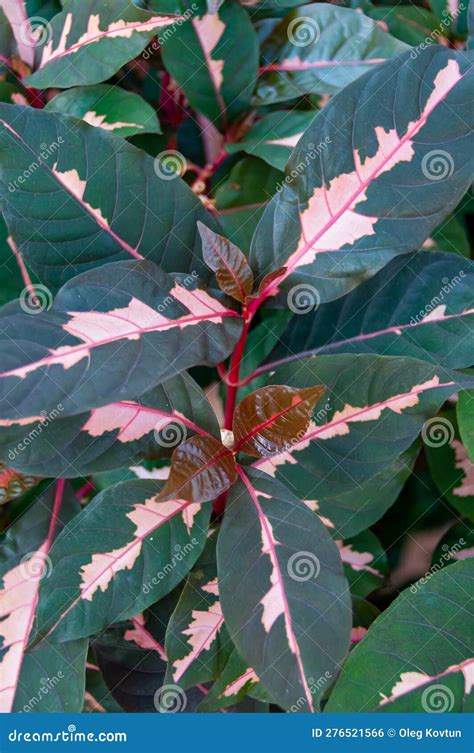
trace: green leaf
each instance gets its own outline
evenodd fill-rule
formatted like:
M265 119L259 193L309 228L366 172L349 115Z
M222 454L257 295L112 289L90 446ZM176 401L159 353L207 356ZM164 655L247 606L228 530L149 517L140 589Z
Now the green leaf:
M407 44L416 46L427 42L427 38L446 41L446 29L450 26L440 27L439 19L431 12L422 7L410 5L399 5L397 6L371 7L368 11L368 15L394 36Z
M230 0L213 13L208 13L204 0L197 0L193 7L194 14L187 10L187 21L174 27L172 35L164 33L161 45L163 61L166 68L184 92L192 107L205 116L221 130L225 129L229 123L248 108L258 71L258 38L247 13L238 3Z
M474 270L470 261L437 252L418 253L392 260L383 270L344 297L313 310L310 289L305 300L300 290L301 315L293 317L264 371L273 369L280 360L297 361L303 356L342 353L369 353L389 356L410 356L450 368L463 368L472 363L472 334L474 330ZM293 299L296 308L298 297L297 291Z
M48 102L46 109L51 112L69 114L90 124L124 137L142 133L153 133L160 134L161 131L156 113L149 103L136 93L130 92L115 85L102 84L88 87L77 87L61 93Z
M474 391L467 390L460 393L457 408L457 419L461 438L470 459L474 463Z
M474 522L474 464L470 459L460 437L457 425L455 411L446 411L426 422L422 434L425 445L425 449L431 474L440 492L450 503L455 509Z
M406 45L388 34L374 21L356 10L320 4L304 6L288 14L277 26L262 48L263 64L256 92L256 99L259 104L268 104L295 98L307 94L334 94L385 59L403 52L407 49Z
M98 6L96 0L70 0L64 10L52 18L50 33L44 35L45 39L40 48L38 69L27 79L27 85L42 89L52 87L66 88L78 85L96 84L108 79L126 63L136 57L161 28L174 23L176 19L171 16L157 15L147 12L126 0L118 0Z
M200 219L209 227L214 227L213 221L198 199L174 171L166 172L167 159L175 160L167 151L155 160L117 136L66 115L9 105L0 105L0 202L9 231L25 259L44 284L55 290L67 280L81 272L107 262L145 257L158 263L166 271L191 273L196 276L209 274L200 254L201 242L195 225ZM177 155L178 164L182 166L184 157Z
M60 711L77 712L82 710L87 646L87 641L82 640L65 643L56 650L47 643L41 643L34 648L27 648L38 605L38 593L41 582L46 582L51 576L53 567L50 552L54 535L75 516L78 510L78 504L69 488L63 495L63 483L59 481L33 502L22 516L18 518L2 537L0 605L2 654L1 658L2 678L0 690L0 708L2 712L17 711Z
M50 641L65 641L99 632L114 622L136 615L171 591L184 577L197 560L205 544L211 506L179 499L161 501L160 488L154 481L129 481L109 488L95 497L73 522L63 530L51 550L52 574L41 588L38 615L38 632Z
M199 386L185 373L174 377L133 400L119 400L74 416L62 418L62 410L58 409L36 421L0 426L0 456L11 466L23 472L43 476L73 477L128 466L136 466L146 458L155 459L168 456L175 447L188 436L196 434L220 436L217 420L207 399Z
M393 603L371 626L367 634L352 652L343 668L338 681L325 710L329 712L447 712L459 712L464 711L471 685L469 680L473 663L469 649L472 626L472 612L469 608L469 596L472 592L474 563L471 559L455 564L440 572L430 573L400 595Z
M35 309L16 303L8 304L0 313L0 361L4 369L0 375L0 415L4 426L21 425L40 422L54 411L53 417L73 415L114 402L131 399L189 367L198 364L216 364L228 355L240 332L240 318L203 290L181 285L151 262L118 262L79 275L64 286L58 294L51 308L35 315Z
M473 137L466 108L468 62L466 58L444 48L430 47L414 58L408 53L378 66L333 98L314 119L295 149L287 166L285 184L267 207L253 237L250 264L259 277L278 267L286 267L286 275L262 291L262 298L275 296L280 290L289 295L299 284L308 286L317 302L327 302L346 293L384 267L394 256L417 249L458 203L470 184L473 171L465 156L469 151L468 141ZM461 118L451 117L454 107ZM377 94L377 107L374 107L374 90Z
M432 559L431 572L436 572L441 568L460 560L465 560L474 556L474 531L471 524L461 521L452 526L441 539L432 555Z
M347 652L352 617L347 583L344 577L337 548L321 522L287 488L263 474L250 469L240 472L241 479L230 493L218 542L218 574L222 607L227 628L241 656L255 671L263 687L275 702L287 710L305 711L317 709L324 686L316 682L323 676L329 681Z
M296 146L303 133L310 124L316 113L294 110L292 111L278 111L267 114L247 131L241 140L235 143L226 144L226 151L232 154L242 151L260 158L276 169L283 171L293 148Z
M276 170L261 160L253 157L248 157L238 162L232 169L227 180L222 182L216 190L215 203L219 222L226 236L247 254L253 234L266 206L278 187L278 183L283 177L281 172Z
M318 383L326 386L326 393L315 408L312 422L303 437L278 455L254 461L254 466L285 483L314 510L324 517L336 536L343 539L356 534L381 517L398 495L408 459L401 454L408 451L427 421L436 414L442 404L449 396L469 383L470 378L415 359L382 357L366 355L352 356L339 355L305 359L277 369L272 376L272 381L301 389Z

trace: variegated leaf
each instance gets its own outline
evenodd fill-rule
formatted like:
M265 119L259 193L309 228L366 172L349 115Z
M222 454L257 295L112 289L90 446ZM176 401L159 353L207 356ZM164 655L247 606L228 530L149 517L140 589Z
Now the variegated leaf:
M460 436L457 424L455 410L443 412L426 423L422 436L425 444L425 450L432 477L436 484L441 495L461 514L474 523L474 463L470 458Z
M278 111L267 114L248 131L241 140L235 143L226 144L226 151L232 154L242 151L265 160L271 166L283 171L292 151L298 143L303 133L310 124L316 112L293 110L291 111Z
M30 422L0 424L0 457L24 473L46 476L73 477L121 467L138 465L145 459L156 459L169 455L178 444L193 434L220 436L217 420L203 391L191 377L185 373L178 375L133 400L119 400L80 414L63 418L61 408ZM12 470L11 487L17 475Z
M83 271L111 261L147 258L159 264L165 271L190 273L190 279L211 274L200 257L201 243L196 226L197 219L214 228L213 221L198 199L176 173L171 180L164 170L161 156L155 160L113 134L62 114L10 105L0 105L0 202L9 231L26 261L48 287L56 289L67 280Z
M303 6L291 12L280 22L262 48L263 63L256 92L256 99L259 104L267 104L296 98L309 93L333 94L385 59L403 52L408 48L405 44L386 33L376 22L357 10L321 4Z
M41 583L47 580L52 574L52 563L49 555L54 536L77 513L78 507L69 489L64 496L64 482L59 481L45 493L36 499L23 516L15 522L3 536L1 560L0 615L0 635L2 645L0 695L0 708L1 712L18 711L82 711L87 640L70 641L53 650L47 643L41 643L33 649L27 649L38 605L38 595Z
M179 499L162 501L158 484L152 481L129 481L109 488L99 494L61 534L51 550L52 575L41 587L38 615L38 630L41 635L49 635L48 640L62 641L89 635L102 630L112 623L136 615L171 591L195 563L205 544L211 506Z
M209 13L204 0L197 0L193 6L193 14L182 24L176 26L171 35L163 35L161 47L164 65L182 89L192 106L205 116L220 129L225 129L227 125L248 107L258 72L258 38L247 14L235 0L230 0L213 13ZM189 59L193 59L192 76L189 67Z
M190 572L175 609L168 624L165 644L168 666L165 682L175 683L184 689L198 684L206 683L218 677L224 666L232 648L232 644L227 633L220 603L215 550L216 538L215 534L209 538L205 549L194 569Z
M35 316L23 304L9 303L0 313L0 359L2 366L0 377L0 416L4 426L37 423L55 411L66 417L136 396L194 364L215 364L224 358L237 340L241 325L239 317L203 290L180 285L151 262L131 262L115 262L103 268L83 273L66 284L58 294L51 308Z
M333 678L348 649L352 615L347 583L343 575L338 550L324 526L289 489L267 476L252 469L241 469L239 482L230 492L218 541L218 575L221 600L226 626L240 654L260 679L262 685L273 700L286 710L317 711L324 686L314 683L319 677Z
M467 709L472 688L473 656L469 648L474 616L468 602L472 593L474 566L473 559L453 564L440 572L432 573L404 591L372 625L367 634L351 653L343 669L325 710L332 712L461 712Z
M293 318L262 373L267 373L283 361L295 361L304 356L340 353L369 353L394 356L410 356L452 368L466 367L472 363L472 338L474 334L474 266L472 262L449 254L436 252L418 253L393 259L382 271L343 298Z
M466 155L474 152L469 146L474 131L469 124L471 116L468 105L469 63L465 56L439 47L432 47L419 53L415 59L408 53L378 66L334 97L314 119L295 149L288 164L283 187L267 207L253 238L250 263L261 277L275 268L286 267L285 275L262 290L262 298L284 291L290 309L301 286L307 287L315 305L337 298L377 272L395 256L417 249L457 204L469 186L472 176L472 165ZM451 117L454 110L459 117Z
M51 33L47 35L40 49L37 71L28 79L28 84L37 88L59 87L64 88L73 86L99 83L109 78L123 65L138 55L149 41L163 28L175 22L177 17L154 14L144 10L128 0L116 0L110 3L104 3L99 0L70 0L62 12L56 15L51 22Z
M336 541L349 585L352 594L361 598L365 597L373 591L384 586L388 570L387 558L379 540L369 529L356 536L342 541L336 538ZM332 530L329 525L328 530Z
M213 685L209 693L202 701L199 706L198 711L203 712L213 712L221 710L230 706L240 701L251 692L254 697L259 694L263 695L257 676L253 669L242 659L235 648L234 648L227 661L223 670L219 677Z
M316 405L313 421L303 438L278 455L255 461L254 466L285 483L313 509L325 518L335 537L344 539L359 532L382 516L397 496L401 486L394 482L408 459L399 457L409 449L427 421L434 416L443 402L458 390L471 383L470 378L415 359L368 356L341 356L322 356L281 367L272 376L272 381L301 388L320 383L326 386L325 397Z
M124 137L142 133L161 133L157 116L152 106L143 98L137 94L109 84L98 84L100 85L79 87L60 93L48 102L46 109L51 112L68 114L83 120L89 124Z

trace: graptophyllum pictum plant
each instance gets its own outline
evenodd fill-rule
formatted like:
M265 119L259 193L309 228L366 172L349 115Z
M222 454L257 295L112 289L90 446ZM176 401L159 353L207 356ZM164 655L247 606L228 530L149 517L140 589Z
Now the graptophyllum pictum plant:
M402 5L263 2L157 0L140 6L124 0L1 0L0 185L1 196L0 431L2 547L0 605L0 710L5 711L221 711L430 711L468 708L470 670L468 603L474 546L469 524L474 518L473 344L474 288L468 231L472 206L472 56L465 5L444 7L444 0ZM422 531L425 549L410 559L409 544Z

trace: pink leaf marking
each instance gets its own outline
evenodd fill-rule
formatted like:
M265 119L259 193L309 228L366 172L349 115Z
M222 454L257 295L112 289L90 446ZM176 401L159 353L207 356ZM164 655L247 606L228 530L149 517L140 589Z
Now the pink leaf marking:
M47 537L35 553L34 551L27 561L22 561L3 576L3 586L0 590L0 636L2 644L2 656L0 660L1 675L0 694L0 713L7 713L12 709L24 656L36 613L40 583L43 576L48 574L48 553L51 547L57 522L57 517L63 496L64 488L64 480L59 480L56 485L56 490L51 518Z
M141 552L145 538L179 514L189 534L195 518L201 507L200 503L193 503L186 500L177 499L164 501L156 501L156 497L153 497L135 505L125 516L136 526L131 541L124 546L108 552L101 552L92 554L91 560L80 568L79 574L81 579L79 586L80 595L74 598L49 631L48 636L52 633L58 625L81 600L91 602L98 590L105 592L115 576L119 572L132 569Z
M54 49L54 42L52 38L44 48L39 69L43 68L47 63L75 53L86 46L100 41L105 38L130 38L134 32L141 33L151 32L156 28L170 24L179 19L177 16L172 17L164 16L155 16L143 22L128 22L121 20L113 22L104 30L100 30L100 18L98 14L89 16L87 31L75 42L67 48L67 39L72 28L73 14L68 12L64 24L58 44Z
M269 590L260 601L263 607L262 622L265 632L269 633L278 617L283 615L289 649L295 656L301 681L310 711L314 711L312 696L305 674L300 651L293 628L292 620L286 595L283 578L276 549L279 544L274 535L271 524L263 511L258 497L271 498L271 496L255 489L242 469L238 466L237 470L243 482L256 509L261 529L262 543L262 553L269 557L272 567L272 572L270 577L271 585Z
M376 569L369 566L369 563L373 561L374 557L370 552L360 552L354 551L352 545L346 545L340 540L336 540L335 542L338 547L342 562L347 564L355 571L365 571L383 579L383 575Z
M326 186L317 187L307 203L307 207L301 211L302 234L296 249L285 262L286 277L296 269L313 263L318 253L329 251L337 251L346 244L351 245L361 238L375 234L375 226L380 217L361 214L356 210L367 200L367 191L372 181L402 162L412 161L414 154L414 138L426 123L429 116L462 78L457 60L450 59L444 68L438 72L434 80L433 89L418 119L409 123L404 136L400 137L395 129L386 131L381 126L374 127L378 148L375 154L362 160L358 151L354 151L354 171L338 175ZM262 295L268 296L277 285L272 281Z
M311 511L317 512L320 508L319 504L317 500L301 500ZM328 528L334 529L335 527L334 523L329 519L325 517L320 515L317 513L322 523Z
M94 437L101 436L105 433L119 429L116 439L121 443L125 443L137 440L153 431L160 431L171 423L178 421L200 435L204 436L209 435L177 411L166 412L132 401L121 401L98 408L92 409L91 415L82 429Z
M221 115L225 121L226 110L224 101L221 90L223 79L223 74L224 60L215 60L211 57L225 30L225 25L216 12L216 14L206 14L199 18L193 18L192 22L209 74Z
M28 16L25 4L25 0L0 0L0 7L3 11L11 27L18 49L19 54L21 58L30 68L34 62L34 46L27 41L33 38L34 33L28 21Z
M337 67L339 68L355 66L375 65L386 61L384 58L376 58L361 60L335 60L303 61L297 55L289 58L285 59L278 63L273 63L260 67L260 75L264 73L277 71L290 72L295 72L308 70L312 70L320 68Z
M224 619L219 601L217 601L206 610L192 610L192 620L188 627L183 631L183 635L188 636L187 641L191 648L190 652L182 658L178 659L173 662L173 678L177 683L196 659L200 656L202 652L209 650L223 624Z
M163 332L175 328L183 329L188 326L193 326L204 321L222 323L223 317L239 315L226 308L203 291L185 291L176 283L169 292L169 296L191 309L188 314L183 315L176 319L169 319L137 298L132 298L127 307L106 312L89 311L75 312L67 312L71 319L61 326L65 331L82 341L84 344L62 346L56 349L51 349L50 355L30 364L2 373L0 377L16 376L21 378L43 366L62 365L66 370L85 358L89 358L92 349L125 339L138 340L142 334L152 332Z
M408 392L398 394L378 403L363 407L353 407L347 404L342 411L336 411L331 421L321 426L311 425L303 439L295 443L291 450L284 451L278 455L268 458L263 458L252 464L275 478L278 466L286 464L294 464L298 462L293 454L307 448L314 439L325 440L338 436L343 436L349 433L350 429L349 423L378 420L384 410L390 410L399 414L406 408L415 406L419 401L418 395L429 389L448 387L455 384L454 382L440 383L439 378L436 376L422 384L413 386Z
M180 513L189 535L195 516L201 508L200 503L191 503L185 500L178 499L158 502L152 497L143 503L135 504L130 512L126 515L134 524L136 528L132 541L124 546L106 553L96 553L92 555L91 562L81 567L81 598L90 601L98 589L105 592L116 573L126 569L132 569L142 549L143 540L156 529L168 522Z
M220 697L227 697L237 695L245 686L248 682L252 685L258 682L260 680L252 668L248 668L245 672L228 685L220 695Z
M143 613L132 618L133 629L129 629L124 632L124 640L133 642L142 649L156 651L165 663L167 660L167 656L164 648L152 635L145 626L145 619Z
M464 676L465 686L465 695L470 693L474 683L474 658L470 658L461 663L450 666L445 670L436 675L431 676L423 672L412 671L401 673L400 678L391 689L389 698L381 692L380 694L382 699L379 705L384 705L424 685L456 672L462 672Z

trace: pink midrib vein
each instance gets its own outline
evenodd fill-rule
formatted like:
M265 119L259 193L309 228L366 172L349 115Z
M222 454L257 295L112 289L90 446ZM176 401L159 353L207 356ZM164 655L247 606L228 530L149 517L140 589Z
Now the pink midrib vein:
M80 601L84 599L84 593L88 593L98 580L103 577L104 573L113 568L113 565L128 555L131 550L142 543L145 538L177 515L182 513L192 502L185 501L181 506L167 516L160 515L155 511L148 509L147 512L153 513L160 519L156 526L151 526L147 532L140 536L133 535L133 539L121 553L119 557L112 557L109 552L94 552L94 554L105 556L109 556L113 563L103 568L100 573L87 584L78 597L73 600L64 612L62 612L58 619L43 638L46 638L52 634L59 624Z
M237 467L237 471L241 479L248 490L250 496L256 508L260 523L266 534L266 538L272 551L272 565L275 569L277 575L280 591L284 606L286 618L285 620L287 629L290 630L295 649L297 662L301 680L303 686L310 711L314 713L314 708L310 690L308 686L304 670L298 643L293 628L292 620L286 595L279 562L273 538L267 524L267 520L256 495L254 488L242 468Z
M79 206L91 216L98 226L111 236L121 247L135 258L141 261L144 257L135 249L122 238L115 233L107 222L103 221L97 213L82 200L77 197L71 190L67 184L60 177L58 173L53 170L43 159L41 164L59 184L79 205ZM35 151L24 140L19 133L12 128L6 121L0 118L0 122L19 140L19 142L37 158Z
M434 102L429 109L424 112L420 118L414 125L397 143L395 147L390 151L374 169L364 181L359 181L359 187L347 200L334 216L333 214L330 219L317 234L304 244L300 251L296 254L291 266L287 266L286 278L298 264L298 262L306 253L335 223L347 210L366 189L382 169L392 160L394 156L405 143L418 133L420 129L424 126L428 118L441 101L445 99L449 93L459 82L463 78L461 73L461 79L456 79L443 94L442 98ZM262 298L268 296L277 285L271 283L268 288L261 293Z
M55 54L53 53L44 64L42 62L38 69L40 71L50 63L74 53L76 51L84 48L91 44L96 42L104 38L115 35L119 38L121 37L116 33L119 29L110 30L106 29L95 35L90 37L83 43L76 42L62 52ZM173 16L167 22L160 23L150 20L142 22L137 22L133 25L123 26L124 30L129 30L132 32L143 33L165 25L170 25L183 17Z
M139 335L150 332L156 331L174 329L167 324L155 325L149 327L137 328L126 333L95 342L78 345L71 345L68 351L58 354L51 355L32 363L38 368L55 361L63 362L64 358L74 353L78 353L84 350L87 352L94 348L104 346L122 340L133 339L135 335ZM176 322L176 327L180 328L180 324L203 321L210 321L215 318L230 317L238 317L239 315L235 312L229 310L222 312L217 312L200 316L194 315L189 317L185 316L179 319L174 320L170 319L169 323ZM11 375L15 376L17 371L26 368L33 364L26 364L6 372L0 373L0 378L4 378Z
M377 58L361 60L307 61L302 61L298 63L292 62L291 58L280 63L274 63L259 67L259 71L260 75L267 72L279 71L290 72L295 72L303 70L309 70L319 68L349 66L378 64L384 62L386 58Z
M369 405L350 415L317 427L317 428L307 434L301 441L295 444L290 452L297 451L299 444L306 444L307 441L315 438L320 434L326 432L327 430L344 423L350 423L356 418L368 412L382 408L388 407L392 403L404 398L420 394L431 389L439 389L451 386L455 384L454 382L447 382L438 384L399 394L380 402ZM273 458L266 457L256 461L252 466L256 467ZM271 457L279 457L277 456L284 453L278 453Z

